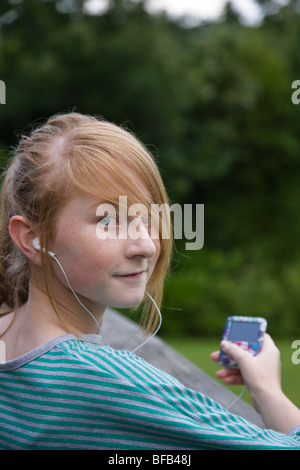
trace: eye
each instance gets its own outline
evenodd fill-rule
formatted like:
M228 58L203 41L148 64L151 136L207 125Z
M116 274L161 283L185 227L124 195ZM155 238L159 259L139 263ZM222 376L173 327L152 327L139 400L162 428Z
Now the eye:
M146 217L141 217L141 222L142 220L143 225L147 226L151 225L151 221Z
M118 223L117 222L116 216L112 215L107 215L103 217L97 222L100 224L104 226L105 227L109 227L114 226Z

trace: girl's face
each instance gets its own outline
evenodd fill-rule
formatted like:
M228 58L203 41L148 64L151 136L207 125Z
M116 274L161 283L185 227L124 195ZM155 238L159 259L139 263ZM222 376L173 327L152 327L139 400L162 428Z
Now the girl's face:
M140 237L109 237L105 239L99 237L97 233L97 225L101 223L101 229L105 225L119 224L114 218L99 218L96 213L100 203L98 197L85 193L78 193L59 211L56 229L56 236L49 245L49 249L55 253L67 275L72 287L76 292L104 310L107 306L123 308L136 306L143 300L147 283L154 269L160 253L160 243L158 239L151 239L146 225L139 219L134 217L135 221L138 225ZM66 286L65 279L54 260L52 266L59 282Z

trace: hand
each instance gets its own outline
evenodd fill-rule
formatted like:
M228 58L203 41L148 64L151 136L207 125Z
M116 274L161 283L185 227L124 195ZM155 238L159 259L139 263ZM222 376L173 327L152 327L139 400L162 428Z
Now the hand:
M300 411L284 394L281 388L281 374L280 353L269 335L265 333L261 351L257 356L252 356L249 352L245 351L240 347L227 341L221 343L221 347L237 364L240 369L233 369L225 368L218 371L217 376L223 380L225 384L246 384L249 390L253 404L256 409L261 415L267 427L281 432L286 433L295 426L300 424ZM216 362L218 358L219 353L218 351L211 354L211 358Z
M281 389L281 376L280 353L278 349L269 335L265 333L261 351L257 356L252 356L251 354L235 344L225 341L221 343L222 350L228 355L233 358L240 369L224 368L216 372L217 377L223 380L224 384L229 385L239 385L244 384L247 386L254 401L257 390L264 389ZM211 355L212 360L217 361L219 352L215 351Z
M241 373L240 369L236 369L227 367L229 368L224 368L217 371L216 374L217 377L222 380L225 385L241 385L245 384L243 377ZM219 351L214 351L210 356L213 361L217 362L219 355Z

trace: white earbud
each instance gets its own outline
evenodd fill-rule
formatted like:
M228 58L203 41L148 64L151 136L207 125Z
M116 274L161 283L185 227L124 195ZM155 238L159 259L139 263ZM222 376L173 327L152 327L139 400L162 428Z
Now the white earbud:
M41 250L38 238L36 238L38 237L34 238L32 244L34 248L38 251L42 251ZM52 258L56 257L55 256L54 252L48 251L48 255ZM44 252L46 251L44 250L43 250Z

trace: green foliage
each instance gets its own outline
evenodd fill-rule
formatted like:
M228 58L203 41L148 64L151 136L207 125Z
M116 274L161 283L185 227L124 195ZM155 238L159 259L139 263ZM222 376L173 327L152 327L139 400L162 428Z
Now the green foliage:
M227 316L234 315L259 316L265 317L268 322L268 330L272 335L296 338L300 327L300 296L299 292L300 274L300 259L299 254L294 260L284 264L275 263L254 252L250 253L238 248L231 251L205 250L194 252L190 258L181 255L177 255L177 269L174 266L172 275L167 283L165 295L162 334L187 335L218 336L223 330Z
M177 203L205 203L205 247L199 252L186 252L182 247L183 256L175 256L171 277L166 286L164 331L194 334L219 332L227 315L233 313L266 315L271 327L287 335L294 333L299 326L298 306L300 217L298 213L300 165L299 150L299 108L291 103L291 83L300 77L300 62L298 48L300 36L299 1L291 1L284 7L277 6L279 2L260 0L266 18L259 27L247 27L239 23L237 16L228 4L222 21L187 28L183 22L171 20L164 14L152 15L147 12L145 1L111 0L107 11L101 15L88 15L82 0L1 0L0 8L0 79L5 81L7 90L6 105L0 105L0 155L2 168L9 150L16 142L16 134L27 131L29 124L57 112L75 109L84 113L99 114L119 124L127 123L150 148L157 159L172 202Z

